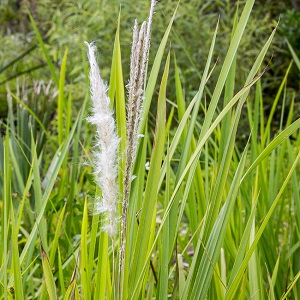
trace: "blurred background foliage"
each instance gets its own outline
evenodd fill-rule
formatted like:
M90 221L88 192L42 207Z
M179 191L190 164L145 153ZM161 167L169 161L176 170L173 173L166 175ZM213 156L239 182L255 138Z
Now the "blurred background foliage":
M134 1L128 0L96 0L92 1L78 0L38 0L2 0L0 6L0 41L2 46L0 50L0 115L7 116L7 84L12 91L16 91L25 77L28 91L32 90L36 79L47 81L51 77L42 52L35 37L27 11L31 13L46 44L54 64L59 70L65 50L68 48L68 59L65 90L71 90L76 103L81 103L86 90L86 81L83 62L86 61L86 49L83 41L95 41L99 54L98 58L103 77L108 81L112 50L118 14L121 13L121 38L122 56L125 85L128 79L132 27L135 19L144 20L147 16L149 1L145 0ZM191 99L198 87L208 52L211 39L219 16L220 24L214 60L219 62L224 59L231 33L234 17L239 5L243 6L245 1L223 0L200 1L196 0L182 0L178 12L173 29L170 46L180 68L187 99ZM300 4L293 0L263 0L256 3L238 53L237 62L239 76L236 79L236 90L241 88L255 56L278 22L279 26L270 53L267 71L262 80L263 93L268 102L266 106L266 114L273 101L280 83L292 58L287 46L287 39L299 55L300 45ZM153 49L150 53L150 65L153 60L151 54L155 53L176 4L178 0L164 0L159 2L154 20L152 45ZM300 116L299 73L293 65L288 80L288 93L296 96L295 117ZM211 86L214 86L221 63L217 63L211 78ZM287 108L290 104L291 97L287 97ZM168 95L172 99L173 92L169 91Z

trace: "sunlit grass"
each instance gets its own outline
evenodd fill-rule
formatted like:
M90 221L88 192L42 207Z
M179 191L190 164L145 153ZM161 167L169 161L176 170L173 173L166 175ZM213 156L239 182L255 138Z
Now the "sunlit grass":
M87 60L82 61L82 71L86 78L86 96L77 115L72 100L72 92L65 90L65 76L68 69L68 50L65 51L60 70L56 70L33 19L32 23L58 94L55 116L40 115L39 110L8 89L9 109L7 120L1 123L5 134L0 143L0 190L1 194L0 261L0 299L298 299L300 294L299 267L300 186L299 181L300 119L294 119L294 95L287 92L291 63L278 89L269 116L265 115L261 78L264 74L263 66L269 58L268 50L276 31L271 32L249 70L242 89L238 90L235 85L241 67L236 61L237 52L255 0L247 0L242 12L237 12L226 56L217 63L221 65L215 86L210 83L211 72L215 72L213 57L218 30L217 20L204 70L200 70L199 89L190 102L182 83L183 77L176 61L176 51L168 47L168 40L176 15L175 11L148 72L142 116L139 131L143 136L139 141L133 173L136 177L131 184L127 217L125 260L121 271L119 265L121 241L120 234L112 240L102 229L103 215L89 215L88 204L102 193L95 185L92 174L93 130L84 119L88 113L89 89ZM120 41L120 30L118 22L114 45L108 94L114 109L120 143L119 158L120 216L122 197L126 142L125 92ZM274 131L275 112L282 106L279 130ZM245 147L236 139L243 133L248 137ZM240 131L241 120L249 125L246 133ZM299 69L299 59L290 45L290 50ZM174 65L175 77L170 76L170 65ZM285 111L282 103L290 103L289 111ZM168 94L169 89L177 97L171 98ZM13 112L12 99L18 104Z

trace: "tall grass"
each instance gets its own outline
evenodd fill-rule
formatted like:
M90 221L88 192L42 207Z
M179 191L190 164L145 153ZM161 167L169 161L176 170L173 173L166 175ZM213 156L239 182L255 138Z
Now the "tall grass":
M264 71L263 66L269 58L267 53L276 31L276 27L256 57L241 90L236 90L235 83L241 67L236 61L237 52L255 1L247 0L241 12L237 11L226 56L218 61L221 66L216 85L210 83L211 72L215 72L213 56L218 35L218 20L212 37L204 70L200 70L199 89L190 102L182 83L183 78L176 61L176 52L168 48L168 40L176 15L176 7L153 62L149 62L138 134L143 136L139 141L132 173L135 177L130 186L126 214L124 260L120 265L121 230L114 240L102 229L107 219L105 215L89 214L88 203L102 196L102 189L96 186L92 176L93 130L84 119L87 112L88 96L83 101L77 115L72 101L73 94L65 89L65 75L69 68L66 49L59 74L53 64L33 19L31 21L58 93L55 117L47 117L47 109L42 116L20 95L16 95L7 88L10 111L6 122L1 123L5 135L0 142L0 190L1 194L0 259L0 299L250 299L298 299L300 294L299 278L300 274L299 261L300 191L299 179L300 139L299 135L300 119L294 120L294 95L287 90L290 69L294 67L292 61L279 87L269 114L265 115L264 96L261 81ZM113 109L120 140L118 182L120 192L118 210L121 217L126 163L126 129L126 95L123 76L119 21L113 51L108 94ZM272 125L279 107L282 107L279 130L274 133ZM85 94L89 96L87 60L82 61L87 81ZM241 132L239 125L242 118L249 124L248 132ZM236 140L241 134L248 138L244 145ZM294 50L289 47L298 68L299 60ZM175 70L174 78L170 76L171 63ZM288 112L281 103L291 103ZM168 97L169 90L177 96L173 99ZM18 104L13 112L12 99Z

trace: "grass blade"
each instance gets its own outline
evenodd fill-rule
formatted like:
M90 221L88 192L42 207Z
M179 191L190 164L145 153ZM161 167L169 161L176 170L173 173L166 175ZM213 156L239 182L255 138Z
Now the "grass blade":
M139 226L133 264L131 269L130 288L132 292L132 299L137 299L141 286L141 279L143 266L149 262L146 259L149 250L151 231L152 226L151 225L156 215L156 209L155 207L157 199L157 194L152 192L158 190L159 174L156 170L160 170L164 151L166 112L166 91L168 76L170 59L170 55L169 53L161 83L158 99L156 131L153 151L146 186L145 195L143 201L143 206L140 219L140 226Z
M59 86L59 79L56 73L55 68L52 62L49 54L47 50L44 42L40 33L32 16L28 10L29 17L33 28L37 38L39 44L42 50L49 68L52 75L52 77L57 86Z
M54 300L58 299L57 297L57 293L55 284L53 276L47 254L46 253L41 244L42 259L43 271L44 273L46 286L48 294L50 300Z

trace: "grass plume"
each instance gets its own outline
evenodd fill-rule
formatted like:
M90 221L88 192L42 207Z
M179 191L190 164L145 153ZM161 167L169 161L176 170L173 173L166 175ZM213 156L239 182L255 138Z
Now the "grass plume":
M152 0L149 15L148 22L144 21L141 26L140 30L138 30L138 24L136 19L133 30L133 36L131 53L130 72L130 79L127 87L128 91L127 122L127 132L126 164L124 179L124 185L122 209L121 247L120 260L120 271L122 272L124 261L126 243L127 223L127 213L129 201L131 183L133 176L132 172L134 163L135 162L139 136L138 132L141 119L143 99L144 99L144 88L150 45L151 29L156 1Z
M119 138L117 137L116 130L115 120L113 116L113 112L110 108L110 100L107 94L107 87L100 75L100 71L96 61L95 54L96 47L92 44L85 42L88 47L88 56L90 64L90 74L89 74L91 89L91 97L93 105L92 110L92 115L87 119L90 123L96 126L97 136L97 142L95 146L94 159L96 181L102 192L102 199L96 201L93 206L93 213L104 213L106 219L103 228L112 238L117 232L117 222L118 218L117 213L118 194L117 177L117 155L119 143Z

